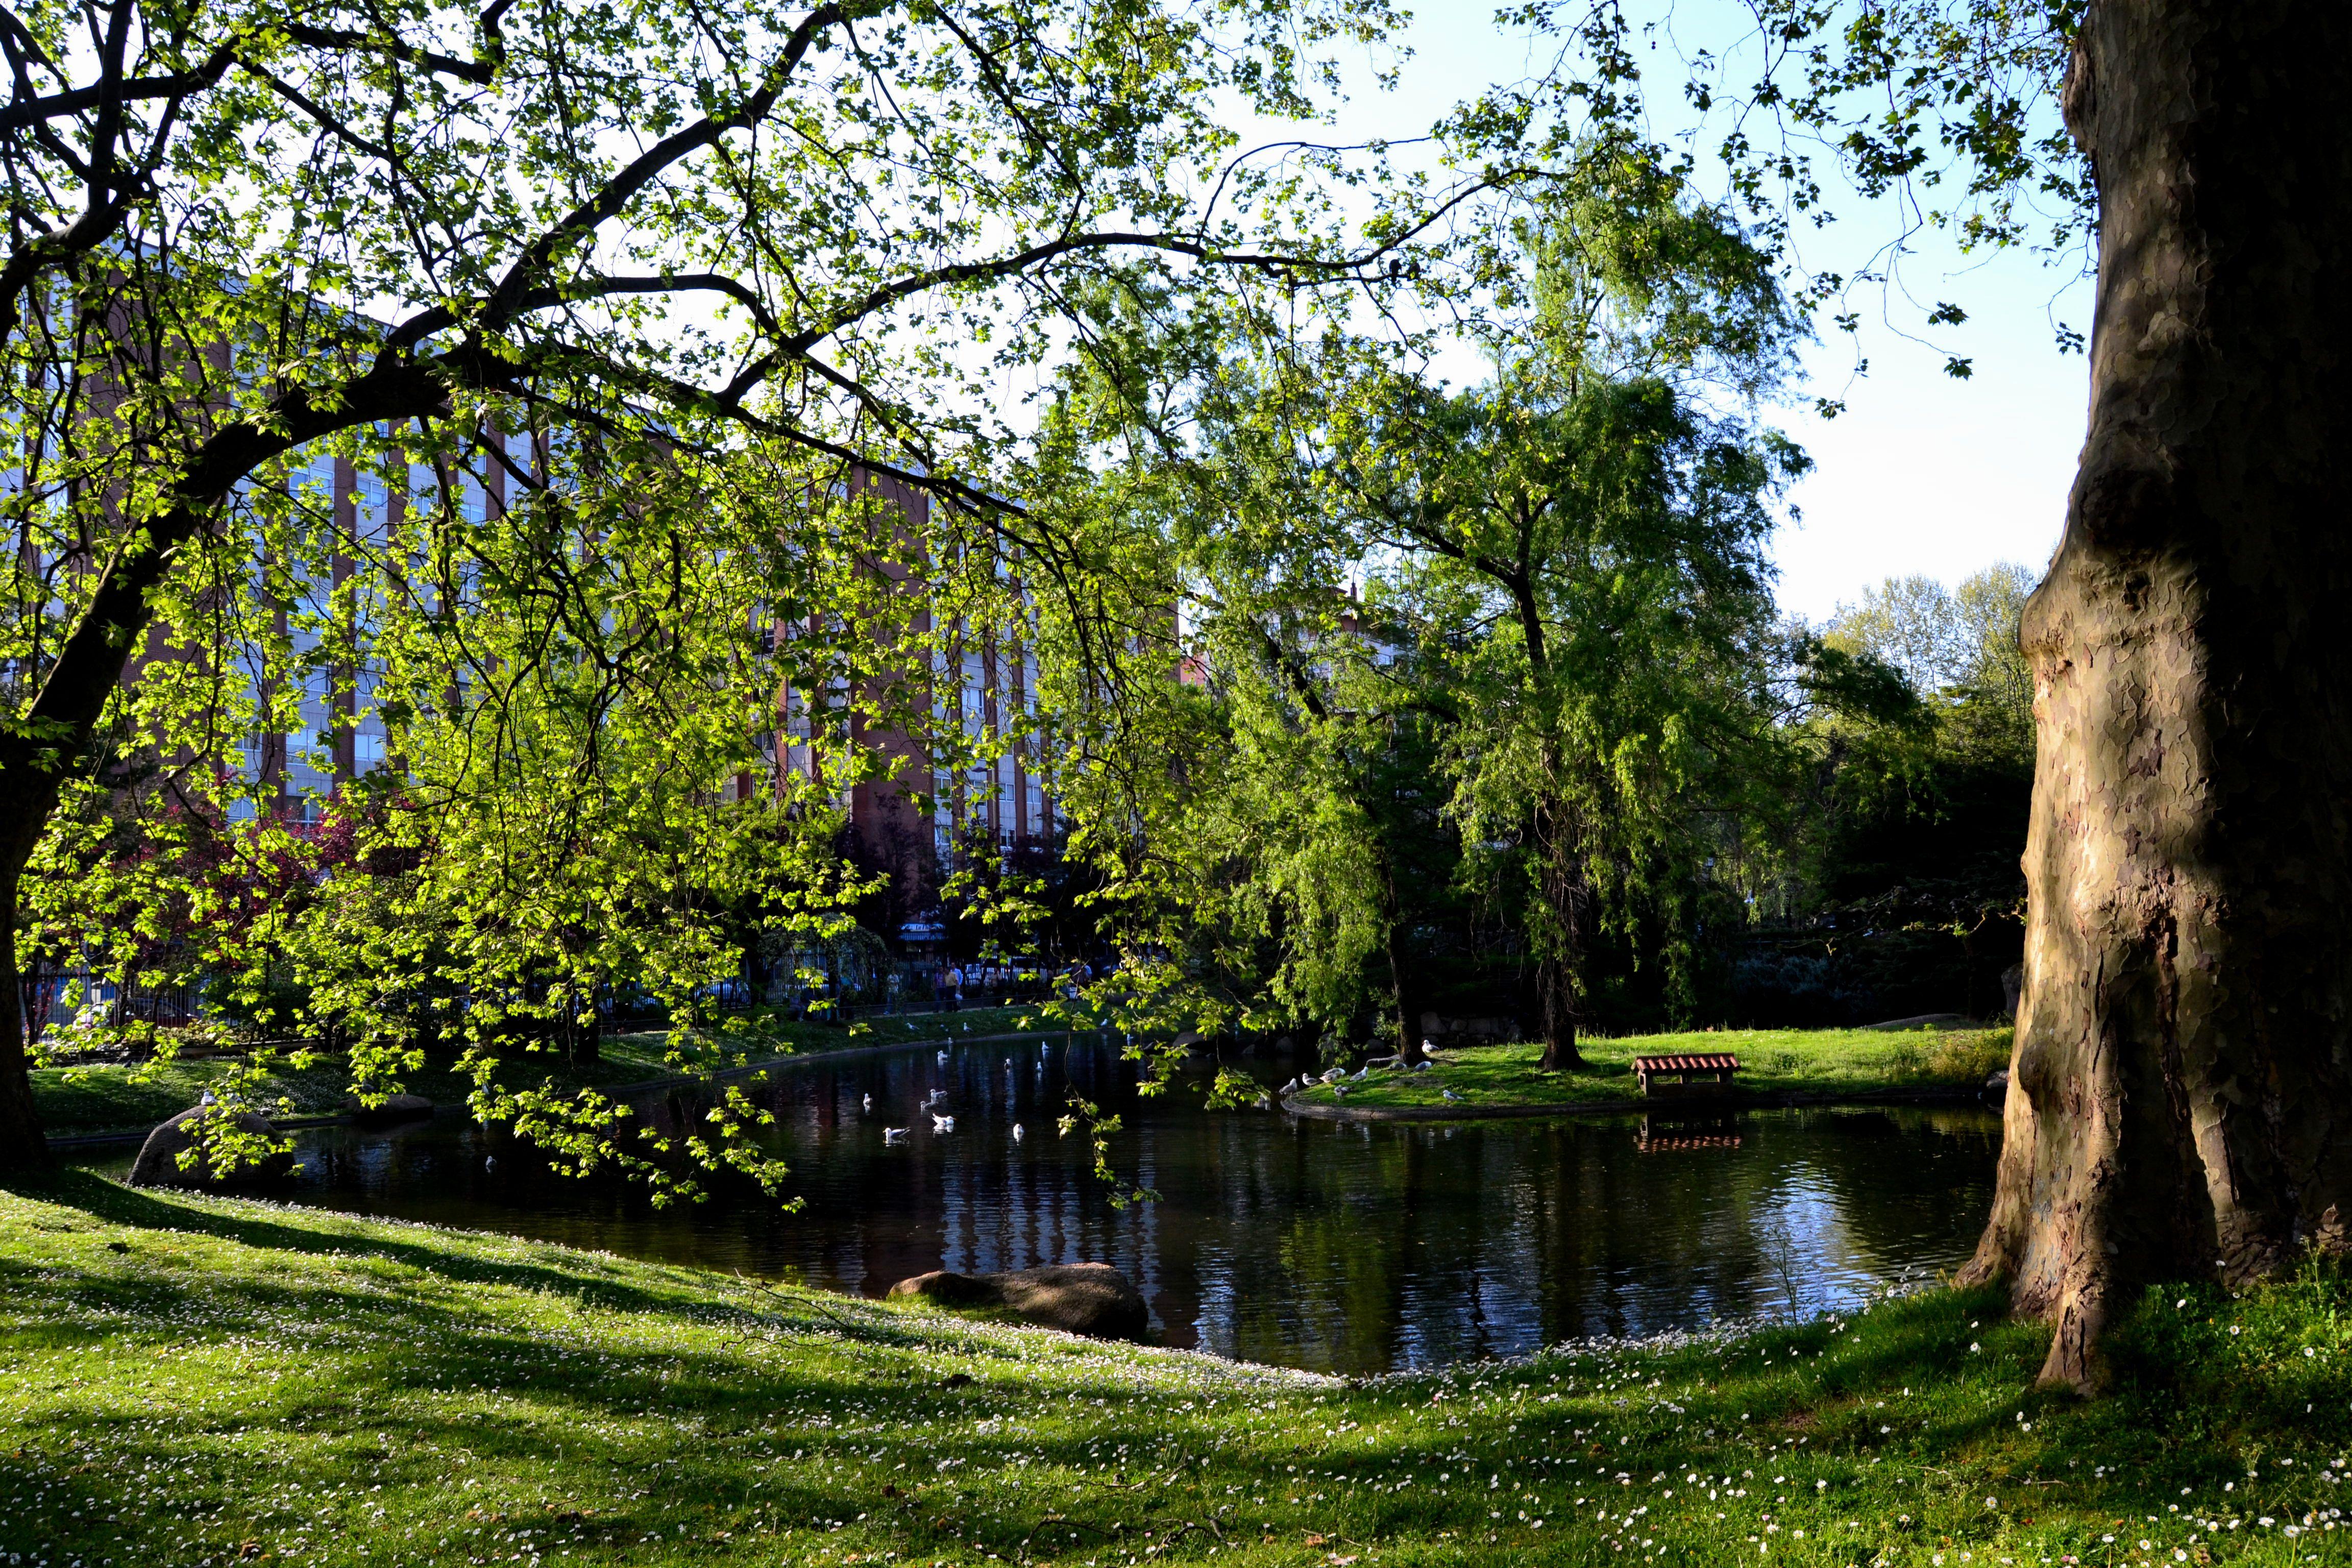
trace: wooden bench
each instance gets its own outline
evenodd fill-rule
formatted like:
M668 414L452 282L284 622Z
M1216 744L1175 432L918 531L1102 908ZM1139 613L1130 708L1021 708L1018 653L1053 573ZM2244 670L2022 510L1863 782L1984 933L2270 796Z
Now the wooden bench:
M1633 1058L1632 1064L1643 1096L1649 1098L1717 1095L1728 1092L1739 1065L1737 1057L1728 1053L1691 1053Z

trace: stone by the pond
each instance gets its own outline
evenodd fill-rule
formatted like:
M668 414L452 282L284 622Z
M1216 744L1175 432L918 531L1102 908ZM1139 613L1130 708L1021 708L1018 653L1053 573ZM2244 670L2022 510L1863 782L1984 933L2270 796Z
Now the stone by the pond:
M281 1173L288 1163L284 1155L273 1156L256 1170L236 1173L226 1182L213 1175L209 1164L201 1161L187 1170L179 1166L178 1154L193 1146L196 1137L190 1125L201 1117L232 1115L237 1131L268 1137L274 1130L269 1119L253 1111L229 1112L218 1107L199 1107L181 1112L154 1128L142 1146L128 1179L131 1186L177 1186L216 1189Z
M423 1096L402 1093L390 1096L380 1106L370 1108L363 1105L357 1096L345 1097L343 1110L363 1124L382 1124L432 1117L436 1110L434 1102Z
M937 1270L898 1281L888 1293L892 1299L920 1298L943 1307L1005 1309L1031 1323L1096 1337L1140 1341L1146 1334L1149 1318L1147 1305L1132 1283L1118 1268L1098 1261L978 1275Z

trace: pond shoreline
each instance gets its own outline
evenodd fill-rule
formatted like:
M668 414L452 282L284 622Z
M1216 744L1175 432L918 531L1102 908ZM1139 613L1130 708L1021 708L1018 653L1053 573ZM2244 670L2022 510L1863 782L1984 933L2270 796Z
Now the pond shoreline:
M712 1081L731 1080L778 1068L874 1059L907 1051L964 1045L1046 1042L1071 1031L1057 1029L1047 1031L1015 1031L980 1036L946 1036L931 1038L889 1042L794 1054L727 1068L705 1077L671 1075L634 1083L604 1088L601 1091L614 1098L647 1094Z
M982 1036L947 1036L801 1052L727 1068L706 1077L668 1075L625 1084L589 1086L615 1100L653 1094L714 1081L730 1081L775 1069L877 1058L903 1052L947 1046L1033 1042L1068 1033L1065 1030L1032 1031L1003 1032ZM142 1143L154 1129L148 1127L91 1133L51 1136L45 1141L51 1153L68 1153ZM281 1131L359 1124L364 1118L357 1112L273 1118L273 1128ZM437 1104L431 1115L439 1115L445 1108Z
M1706 1097L1601 1100L1549 1103L1450 1104L1435 1106L1354 1106L1303 1100L1295 1095L1284 1097L1279 1108L1287 1114L1317 1120L1349 1122L1410 1121L1455 1121L1637 1114L1696 1116L1816 1106L1971 1104L1983 1103L1983 1089L1961 1086L1909 1089L1756 1091Z

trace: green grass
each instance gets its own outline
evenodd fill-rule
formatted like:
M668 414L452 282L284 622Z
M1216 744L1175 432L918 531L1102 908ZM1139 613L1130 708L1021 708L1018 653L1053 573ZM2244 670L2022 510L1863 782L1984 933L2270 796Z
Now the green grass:
M1734 1053L1742 1062L1736 1087L1749 1092L1801 1091L1846 1093L1904 1088L1975 1087L2009 1060L2011 1031L2006 1027L1886 1032L1865 1029L1715 1031L1581 1040L1588 1070L1553 1075L1538 1070L1540 1045L1517 1043L1439 1051L1431 1071L1416 1074L1379 1073L1349 1087L1343 1102L1353 1107L1453 1106L1459 1109L1640 1100L1639 1089L1629 1064L1634 1056L1700 1051ZM1327 1086L1302 1094L1308 1102L1331 1103L1337 1098ZM1454 1103L1443 1099L1445 1089L1459 1097Z
M175 1061L136 1068L119 1066L41 1068L32 1074L37 1106L49 1136L62 1138L148 1128L186 1108L229 1070L227 1062L215 1058ZM815 1054L904 1041L1016 1031L1030 1015L1029 1008L971 1008L956 1013L858 1018L847 1026L781 1020L763 1030L776 1055ZM566 1084L615 1086L666 1077L664 1036L656 1032L609 1036L602 1042L599 1061L575 1067L560 1059L518 1050L510 1056L510 1078L551 1076ZM273 1106L282 1099L295 1116L338 1110L350 1087L340 1059L331 1058L306 1070L283 1069L271 1075L259 1096ZM471 1087L469 1079L439 1061L404 1080L405 1088L444 1105L463 1104Z
M2352 1288L2326 1271L2236 1297L2212 1288L2148 1294L2114 1342L2118 1392L2090 1405L2033 1391L2042 1333L2000 1321L1989 1296L1937 1291L1817 1323L1639 1345L1569 1346L1526 1360L1352 1383L1077 1340L551 1247L229 1200L133 1192L80 1172L0 1192L0 1561L33 1564L791 1563L1796 1563L1825 1567L2342 1562L2337 1507L2352 1427Z

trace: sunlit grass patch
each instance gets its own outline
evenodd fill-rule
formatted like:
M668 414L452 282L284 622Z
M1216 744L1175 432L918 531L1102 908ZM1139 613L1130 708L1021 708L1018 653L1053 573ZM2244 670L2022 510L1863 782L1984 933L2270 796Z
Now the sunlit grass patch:
M2000 1316L1995 1296L1935 1290L1815 1322L1561 1346L1530 1357L1353 1382L1087 1341L534 1244L249 1203L135 1193L75 1173L0 1198L0 1555L26 1564L557 1563L1759 1563L1976 1568L2010 1564L2335 1562L2352 1405L2346 1359L2352 1293L2330 1269L2237 1297L2214 1289L2150 1292L2116 1339L2116 1394L2089 1405L2032 1388L2045 1338Z
M1328 1086L1306 1091L1307 1100L1323 1104L1340 1099L1353 1106L1506 1106L1641 1100L1640 1088L1630 1065L1634 1056L1728 1051L1741 1059L1734 1087L1742 1091L1842 1093L1911 1088L1975 1088L2008 1060L2011 1030L1994 1029L1885 1031L1864 1029L1709 1031L1581 1040L1587 1069L1563 1073L1539 1072L1540 1044L1519 1042L1440 1051L1434 1068L1424 1073L1374 1072L1339 1097Z

